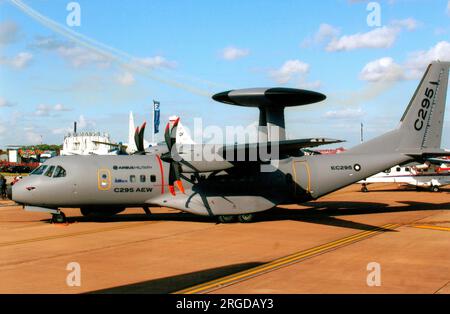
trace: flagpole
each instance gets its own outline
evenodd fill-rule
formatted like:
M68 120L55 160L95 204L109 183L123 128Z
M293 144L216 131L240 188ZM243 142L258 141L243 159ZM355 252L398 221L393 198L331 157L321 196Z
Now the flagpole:
M153 99L153 103L152 118L153 122L152 133L152 146L155 142L155 102Z

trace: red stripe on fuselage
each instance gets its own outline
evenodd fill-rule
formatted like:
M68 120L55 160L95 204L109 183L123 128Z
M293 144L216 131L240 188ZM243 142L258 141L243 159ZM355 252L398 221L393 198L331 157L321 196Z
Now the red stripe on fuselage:
M156 155L157 160L159 164L161 177L161 194L164 194L164 171L161 159L160 159L159 155Z

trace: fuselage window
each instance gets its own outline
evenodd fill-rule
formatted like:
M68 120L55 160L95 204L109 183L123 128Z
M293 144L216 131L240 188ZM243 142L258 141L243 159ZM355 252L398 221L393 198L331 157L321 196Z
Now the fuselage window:
M150 177L150 181L152 182L156 182L156 176L155 175L151 175Z
M59 166L57 166L56 171L55 169L54 176L52 177L56 178L60 177L64 177L66 176L66 172L65 169Z
M401 170L400 166L399 168L398 166L396 169L397 172L400 172Z
M40 175L46 170L48 166L46 165L42 165L40 166L32 172L31 171L30 175Z
M134 175L130 175L130 182L133 183L136 181L136 176Z
M146 181L146 176L144 175L140 175L140 181L141 183L145 183Z
M410 170L410 168L408 167L404 169L406 170L405 171L409 172Z
M46 172L45 175L49 177L52 177L54 169L55 169L55 166L50 166Z

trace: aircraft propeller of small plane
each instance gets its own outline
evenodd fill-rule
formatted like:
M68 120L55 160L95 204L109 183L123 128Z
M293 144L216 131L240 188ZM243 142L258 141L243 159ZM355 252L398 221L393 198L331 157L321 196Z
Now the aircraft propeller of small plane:
M216 217L222 222L230 222L237 219L241 222L251 222L255 214L282 204L300 203L316 199L394 166L416 161L422 162L428 158L449 155L449 151L440 149L445 108L450 62L435 61L429 65L397 128L340 154L332 155L304 155L300 149L342 142L338 140L323 138L312 138L287 140L285 134L285 111L286 107L306 105L325 100L325 95L313 91L285 88L260 88L233 90L214 95L213 99L222 103L259 108L259 130L257 143L212 146L210 150L207 144L190 144L176 143L176 131L179 119L172 122L165 129L165 144L145 149L143 143L145 124L135 130L136 153L128 155L106 156L63 156L51 158L27 177L16 183L9 195L16 202L23 205L25 210L50 212L55 222L63 222L67 219L61 209L79 207L83 215L114 215L129 207L141 207L148 211L149 207L158 206L168 207L199 215ZM202 155L205 151L211 151L214 158L206 158Z

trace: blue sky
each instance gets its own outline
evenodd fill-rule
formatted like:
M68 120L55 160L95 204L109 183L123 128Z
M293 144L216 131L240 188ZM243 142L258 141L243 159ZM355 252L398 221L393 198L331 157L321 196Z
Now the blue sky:
M195 117L203 117L203 126L249 125L258 120L257 110L219 104L211 100L210 95L233 88L284 86L317 90L326 94L329 98L323 103L286 110L287 131L290 138L329 137L347 140L346 148L359 143L359 124L364 122L367 140L396 126L428 62L436 58L450 60L450 2L446 0L401 0L379 1L381 25L368 26L368 1L357 0L315 1L234 1L135 0L131 1L80 0L81 26L66 25L68 0L27 0L17 1L1 0L0 5L0 147L12 144L62 143L63 137L76 120L82 130L109 131L114 141L127 141L128 111L134 111L137 122L151 121L151 105L153 98L161 101L162 121L164 125L170 115L181 115L183 124L191 128ZM49 27L26 13L22 4L56 23ZM450 149L450 113L447 109L443 146ZM77 42L56 31L64 27L78 34Z

